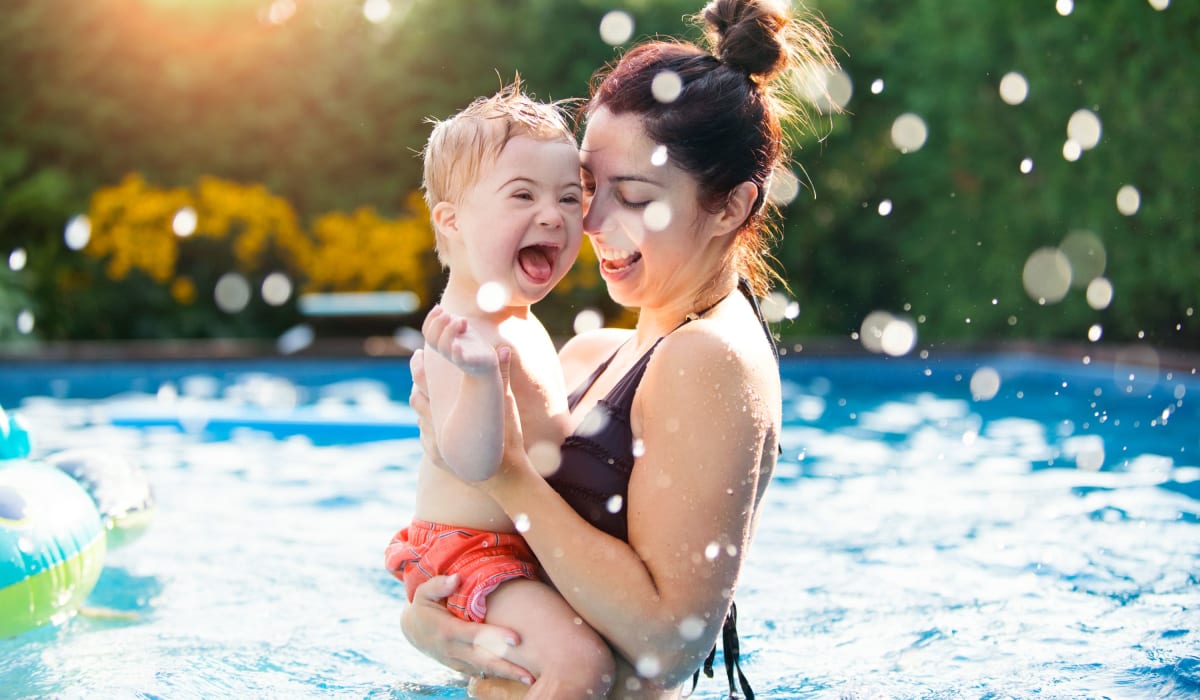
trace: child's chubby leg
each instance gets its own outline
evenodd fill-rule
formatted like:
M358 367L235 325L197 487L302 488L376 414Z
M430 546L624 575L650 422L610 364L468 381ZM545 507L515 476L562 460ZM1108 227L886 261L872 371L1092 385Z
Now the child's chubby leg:
M606 698L615 678L615 666L611 650L598 633L585 623L556 591L545 583L523 579L515 579L506 582L487 596L487 622L511 628L520 635L521 643L506 654L506 658L530 671L536 679L525 698L580 699Z

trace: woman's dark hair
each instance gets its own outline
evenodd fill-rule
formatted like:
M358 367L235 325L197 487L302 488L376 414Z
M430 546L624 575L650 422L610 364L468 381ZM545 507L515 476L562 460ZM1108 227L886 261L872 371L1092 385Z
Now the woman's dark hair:
M770 208L767 193L772 172L787 156L780 120L794 114L802 115L788 95L796 88L780 84L791 71L810 72L835 66L827 27L818 19L793 17L785 4L768 0L713 0L693 19L703 24L711 51L684 41L650 41L637 46L624 55L616 65L595 76L587 112L603 107L617 114L632 113L639 116L650 137L666 148L671 160L698 180L704 207L714 212L722 209L735 186L748 181L758 185L758 198L731 251L739 272L757 295L766 295L772 279L780 278L769 263L773 232L767 221ZM653 89L656 77L673 73L682 85L677 97Z

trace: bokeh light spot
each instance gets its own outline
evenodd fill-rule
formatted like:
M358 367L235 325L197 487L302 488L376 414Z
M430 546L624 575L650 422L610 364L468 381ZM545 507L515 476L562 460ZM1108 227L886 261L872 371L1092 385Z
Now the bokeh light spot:
M776 291L772 291L765 297L761 299L760 307L764 317L769 323L777 323L783 320L786 316L789 300L783 293Z
M391 13L392 9L391 3L387 0L366 0L363 5L362 11L364 16L369 22L377 24L385 21Z
M35 318L33 313L27 309L23 309L16 315L16 329L20 334L25 335L31 334L35 326Z
M899 357L907 354L914 348L917 337L916 326L908 319L893 317L884 328L880 340L881 347L884 353L890 356Z
M652 201L646 207L643 213L643 221L648 230L655 231L660 231L666 228L670 224L672 217L672 212L669 204L663 201Z
M1168 8L1170 4L1170 0L1148 0L1150 6L1154 9L1158 11L1162 11Z
M286 274L279 272L272 272L265 277L261 286L261 294L264 301L270 306L282 306L291 298L293 287L291 280Z
M1026 261L1022 274L1024 288L1031 298L1042 303L1054 303L1062 300L1066 295L1071 285L1072 273L1070 262L1060 249L1047 247L1036 250Z
M25 248L18 247L11 251L8 260L9 269L14 272L23 270L27 263L28 257Z
M582 309L575 317L573 323L573 329L576 334L579 334L598 329L603 327L604 320L603 316L597 309Z
M177 236L182 237L187 237L192 235L196 230L198 222L198 215L195 209L189 206L185 206L177 211L172 220L172 229Z
M1071 162L1078 161L1082 154L1082 146L1077 142L1071 139L1067 139L1064 143L1062 150L1063 159Z
M884 199L879 204L877 210L880 216L888 216L892 213L893 207L893 202L889 199Z
M1102 338L1103 332L1102 326L1099 324L1093 324L1088 331L1088 339L1092 342L1097 342Z
M786 167L778 166L772 172L768 186L767 198L775 207L784 207L792 203L798 195L800 188L799 180L793 172Z
M1068 16L1074 11L1074 0L1057 0L1055 7L1057 12L1062 16Z
M871 93L876 95L880 94L884 91L885 87L885 83L883 79L875 79L872 83L870 87Z
M1127 184L1121 187L1118 192L1116 198L1116 205L1119 212L1126 216L1131 216L1137 213L1140 208L1141 198L1140 193L1136 187Z
M979 368L973 373L969 383L972 398L976 401L989 401L997 395L1001 384L1000 374L993 368L984 366Z
M1067 130L1068 138L1078 143L1083 150L1090 150L1098 144L1102 133L1102 126L1098 116L1089 110L1081 109L1073 113L1068 121Z
M288 355L296 353L310 346L315 341L315 331L310 324L300 323L283 332L276 340L276 348L282 355Z
M561 450L559 445L549 441L539 441L530 447L527 454L530 462L538 473L544 477L549 477L559 470L561 462Z
M510 290L500 282L489 281L482 284L477 292L476 303L481 310L487 313L494 313L507 305L511 298Z
M704 624L702 620L695 616L687 616L678 625L679 636L686 641L693 641L700 638L704 630Z
M903 153L909 153L914 152L922 148L928 138L928 131L925 121L918 115L911 113L905 113L895 119L891 128L891 138L895 147Z
M1097 277L1088 284L1086 291L1086 299L1090 307L1096 310L1102 310L1107 308L1111 304L1114 294L1114 290L1112 284L1107 278L1101 277Z
M1021 173L1028 174L1032 172L1034 165L1033 159L1026 158L1021 161L1019 168Z
M81 250L88 244L91 234L91 226L89 218L85 215L80 214L73 217L69 220L64 232L64 239L66 246L72 250Z
M524 513L518 513L513 518L514 528L520 533L524 533L529 531L531 527L531 521L528 515Z
M1016 72L1009 72L1002 77L999 86L999 93L1002 100L1009 105L1019 105L1025 101L1029 93L1029 87L1027 79L1020 73Z
M614 10L607 13L602 17L599 28L601 39L609 45L615 46L625 43L632 37L634 30L634 21L632 16L626 12L619 10Z
M623 504L623 497L619 494L615 494L606 500L606 509L609 513L616 514L621 511Z
M249 283L243 275L235 272L227 272L219 278L214 288L214 300L217 306L226 313L233 314L240 312L247 306L251 297L251 289Z
M1067 258L1072 270L1072 284L1076 287L1083 287L1104 273L1107 261L1105 246L1098 236L1088 230L1076 230L1070 232L1059 245L1059 249Z
M663 70L656 74L651 83L651 91L655 99L660 103L667 104L674 102L681 94L683 86L682 80L678 73L670 70Z
M657 145L651 155L651 164L655 166L660 167L664 165L668 162L669 154L667 147L664 145Z

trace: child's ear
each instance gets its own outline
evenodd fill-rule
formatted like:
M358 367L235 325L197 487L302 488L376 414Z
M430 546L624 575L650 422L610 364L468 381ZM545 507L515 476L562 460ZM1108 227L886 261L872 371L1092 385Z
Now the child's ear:
M452 203L445 201L441 201L434 206L431 212L431 219L437 229L442 235L449 237L458 233L456 217L456 209Z

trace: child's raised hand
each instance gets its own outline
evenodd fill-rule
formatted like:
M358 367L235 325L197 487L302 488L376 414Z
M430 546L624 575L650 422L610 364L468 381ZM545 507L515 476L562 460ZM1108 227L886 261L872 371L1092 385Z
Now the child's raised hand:
M422 332L428 346L468 374L484 374L497 371L498 361L495 348L469 326L466 319L455 315L445 310L439 305L435 305L428 314L422 326Z

